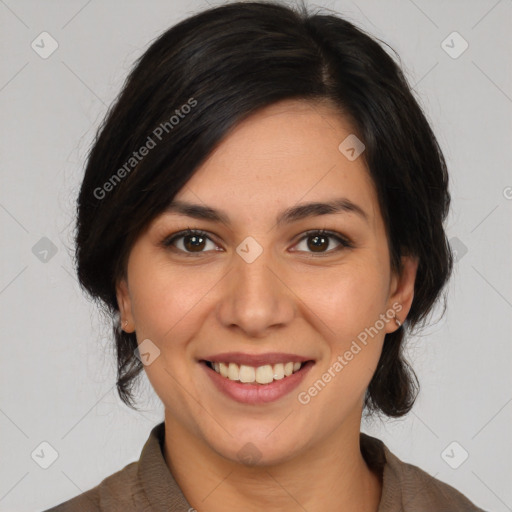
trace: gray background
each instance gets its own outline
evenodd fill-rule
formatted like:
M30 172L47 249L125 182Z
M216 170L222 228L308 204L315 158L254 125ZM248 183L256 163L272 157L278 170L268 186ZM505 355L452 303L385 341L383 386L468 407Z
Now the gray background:
M137 458L151 427L163 419L162 408L145 377L139 391L140 414L122 405L115 391L115 364L109 326L78 288L71 261L74 204L86 154L97 126L118 91L133 62L156 36L179 20L219 1L52 1L0 0L1 44L0 106L2 111L0 212L1 242L0 305L2 336L0 415L1 442L0 511L41 510L77 495ZM456 487L482 508L495 511L512 510L510 425L512 416L511 355L512 280L511 275L512 204L511 145L512 80L510 55L512 0L434 1L418 0L368 1L320 1L315 4L337 11L395 48L437 135L450 167L453 204L446 228L458 255L446 316L409 342L409 354L423 387L415 408L405 419L365 424L362 429L384 440L395 454ZM59 48L45 60L30 45L45 30L58 42ZM47 470L39 466L52 452L42 441L50 443L59 456ZM444 50L459 53L464 41L446 37L456 30L470 46L455 59ZM470 455L462 464L464 450Z

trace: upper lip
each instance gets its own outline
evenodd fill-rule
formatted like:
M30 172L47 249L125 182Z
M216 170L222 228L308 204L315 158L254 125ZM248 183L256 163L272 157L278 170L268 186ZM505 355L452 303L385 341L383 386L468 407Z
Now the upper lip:
M239 352L227 352L208 356L201 359L204 361L223 363L235 363L239 365L243 365L256 367L281 363L296 362L302 363L313 359L295 354L283 353L248 354Z

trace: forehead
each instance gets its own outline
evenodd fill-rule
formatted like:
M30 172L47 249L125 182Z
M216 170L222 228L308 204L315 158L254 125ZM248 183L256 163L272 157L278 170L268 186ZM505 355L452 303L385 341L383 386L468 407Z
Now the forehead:
M241 221L255 216L262 218L268 215L275 219L275 212L301 202L324 201L340 197L344 197L364 207L371 219L374 215L377 201L374 187L362 156L351 161L339 147L342 142L355 135L353 126L336 111L327 105L303 100L286 100L267 107L253 114L240 123L228 134L175 197L175 199L205 204L214 208L236 212Z

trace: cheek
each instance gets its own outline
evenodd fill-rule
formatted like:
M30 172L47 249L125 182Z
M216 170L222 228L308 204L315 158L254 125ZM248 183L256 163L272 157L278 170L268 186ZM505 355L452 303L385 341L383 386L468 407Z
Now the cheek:
M306 276L298 277L301 289L297 295L304 298L304 302L315 314L324 326L323 330L327 339L336 339L341 343L348 338L357 336L362 330L373 325L384 310L386 303L388 291L387 285L388 277L385 271L371 260L361 260L357 262L353 261L330 269L324 269Z
M144 366L144 370L153 388L168 409L185 413L191 407L189 394L183 391L184 387L195 396L200 394L194 390L192 377L196 364L189 354L194 344L189 342L194 338L203 322L207 307L208 293L222 277L223 273L202 271L198 268L178 269L176 265L172 266L167 262L153 260L152 264L142 263L150 260L142 257L134 261L130 276L130 287L132 302L132 311L137 329L137 339L139 344L148 338L159 349L158 355L152 363Z
M187 326L197 325L197 315L201 312L200 303L205 300L207 292L219 281L219 276L213 272L206 273L194 268L185 269L158 262L152 265L146 265L143 272L134 273L130 285L132 296L132 310L137 328L137 334L163 343L172 338L178 330L181 334L178 338L186 337Z
M343 394L345 405L349 409L363 396L379 361L385 334L385 325L379 316L385 309L388 291L388 276L382 266L373 258L360 258L357 262L353 260L344 265L317 273L315 278L303 278L301 295L308 298L305 302L314 315L310 315L310 322L314 322L325 341L328 352L319 369L321 382L317 384L320 390L324 383L329 389L318 403L328 407L331 405L339 407L339 393ZM308 385L316 385L312 380ZM313 380L318 379L318 373Z

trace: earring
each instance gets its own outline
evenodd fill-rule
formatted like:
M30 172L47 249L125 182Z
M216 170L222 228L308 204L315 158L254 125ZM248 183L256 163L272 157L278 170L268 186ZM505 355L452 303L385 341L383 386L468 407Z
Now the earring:
M396 324L398 327L399 328L400 328L402 324L398 318L397 319L396 314L394 318Z

